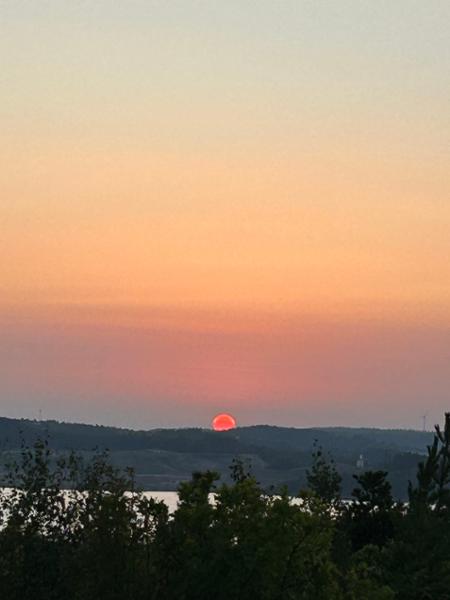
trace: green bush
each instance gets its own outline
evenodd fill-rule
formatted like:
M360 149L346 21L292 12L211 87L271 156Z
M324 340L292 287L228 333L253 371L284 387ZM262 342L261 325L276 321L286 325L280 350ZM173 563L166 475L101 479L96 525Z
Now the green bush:
M354 502L349 505L340 500L340 479L330 458L316 447L312 470L308 475L309 490L304 490L295 504L285 490L269 496L239 460L232 463L232 483L221 485L215 472L194 473L191 480L180 485L178 509L170 516L167 507L136 490L132 471L120 471L109 464L107 455L101 453L87 463L75 454L56 460L46 441L39 441L31 448L23 448L20 463L9 465L8 488L0 493L0 598L11 600L397 600L450 600L450 415L446 415L445 430L436 429L435 443L428 448L428 457L419 467L417 483L409 486L409 504L394 503L385 471L366 472L355 478Z

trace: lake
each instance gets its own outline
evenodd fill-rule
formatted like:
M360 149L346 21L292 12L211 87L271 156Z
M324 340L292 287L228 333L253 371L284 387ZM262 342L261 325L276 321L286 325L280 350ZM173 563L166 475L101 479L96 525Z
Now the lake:
M177 509L178 496L177 492L173 491L148 491L143 493L144 496L148 498L152 498L158 501L163 501L168 507L171 514Z

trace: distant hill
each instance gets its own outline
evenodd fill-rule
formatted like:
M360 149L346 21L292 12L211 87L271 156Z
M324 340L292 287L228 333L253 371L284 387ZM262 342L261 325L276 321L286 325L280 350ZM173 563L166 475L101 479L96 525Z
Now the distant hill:
M287 485L293 494L305 484L306 469L311 465L311 454L315 440L332 455L343 478L345 494L349 494L353 485L352 474L357 472L356 463L359 456L363 455L366 469L388 469L395 494L404 498L408 479L414 479L418 462L432 439L432 433L407 430L391 430L364 428L292 428L261 425L239 428L225 433L196 428L176 429L156 429L140 431L93 425L0 418L0 451L7 456L18 453L22 443L29 445L39 438L48 438L51 446L58 452L73 450L89 455L96 449L109 449L112 461L117 465L134 467L138 482L144 489L163 490L176 489L179 482L190 477L193 470L216 469L226 480L229 466L233 458L239 456L249 461L256 476L264 486Z

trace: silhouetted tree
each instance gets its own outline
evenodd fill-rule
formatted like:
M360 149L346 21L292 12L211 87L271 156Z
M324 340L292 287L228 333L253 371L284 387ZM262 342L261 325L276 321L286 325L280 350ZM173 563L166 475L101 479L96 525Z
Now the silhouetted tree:
M311 469L306 472L308 487L321 499L327 504L335 507L340 503L341 497L341 486L342 478L337 471L333 460L330 455L325 453L322 447L318 445L316 440L314 444L314 448L312 456L313 460Z
M243 462L237 459L231 466L231 483L219 483L215 472L194 473L190 481L180 484L178 509L170 516L166 505L145 496L136 488L133 471L113 468L107 454L97 454L89 462L73 454L63 457L53 454L47 442L38 440L31 448L23 447L18 462L9 463L8 488L0 491L0 598L11 600L212 600L412 600L450 600L450 549L449 470L450 418L447 414L444 429L436 428L435 438L418 470L417 483L409 486L410 503L404 506L394 502L386 471L370 471L354 477L357 483L350 506L340 500L340 478L330 457L315 447L311 469L307 476L309 487L295 503L284 488L276 495L266 493Z
M400 600L426 600L431 599L450 600L450 517L449 494L450 478L449 467L450 413L445 413L444 431L437 424L433 443L427 447L427 458L418 466L417 483L409 483L409 505L400 523L386 561L388 576Z

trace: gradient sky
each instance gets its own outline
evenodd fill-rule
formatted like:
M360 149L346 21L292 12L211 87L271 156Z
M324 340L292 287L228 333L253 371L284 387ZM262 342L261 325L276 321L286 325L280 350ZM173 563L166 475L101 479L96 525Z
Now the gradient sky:
M421 426L421 415L428 411L431 425L450 407L450 48L450 3L446 0L190 1L41 1L0 1L0 134L0 415L72 420L138 427L208 425L215 412L232 411L240 424Z

